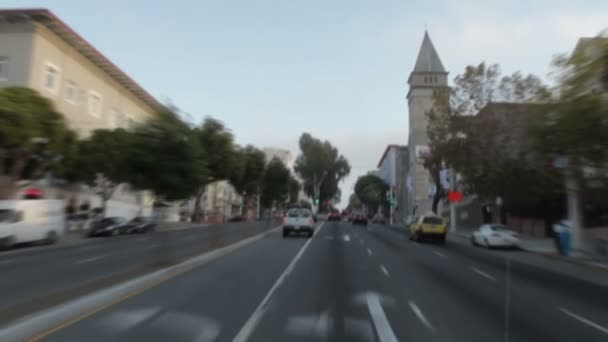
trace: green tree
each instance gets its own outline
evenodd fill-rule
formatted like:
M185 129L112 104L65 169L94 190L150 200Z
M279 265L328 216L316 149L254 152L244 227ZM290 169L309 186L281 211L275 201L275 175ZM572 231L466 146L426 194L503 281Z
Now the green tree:
M14 196L16 189L16 181L23 179L35 179L41 177L44 172L55 169L67 160L73 154L72 145L76 138L75 133L69 129L62 114L56 111L51 101L39 95L35 90L19 87L10 87L0 90L0 198L10 198Z
M297 203L299 195L300 189L301 191L301 186L297 179L294 177L290 175L289 182L289 202L292 203Z
M158 118L152 120L136 128L133 132L129 147L125 152L128 157L128 174L129 183L140 189L150 189L167 200L173 200L186 198L196 193L198 187L209 175L197 136L175 113L168 111L158 114Z
M519 175L527 170L528 166L521 156L514 157L506 150L507 144L501 143L509 139L502 123L495 120L478 120L475 116L480 110L491 103L507 101L513 103L547 103L551 98L549 89L538 77L517 72L503 77L497 64L486 66L485 62L478 65L466 67L463 73L455 77L453 87L448 90L436 92L434 109L427 113L428 123L427 130L430 152L424 159L424 165L429 171L436 185L437 190L433 202L433 211L437 212L439 202L447 194L439 179L440 171L447 166L456 169L464 178L467 186L466 190L484 196L492 197L501 194L509 183L508 189L519 180Z
M355 184L354 191L359 201L369 209L373 211L377 210L379 208L386 210L389 205L387 198L387 193L390 188L382 179L374 175L366 175L358 178Z
M274 205L281 205L288 201L290 180L290 172L278 158L273 158L269 163L264 174L263 178L261 196L261 201L262 205L268 208Z
M200 127L194 129L194 135L199 144L201 156L200 159L205 160L208 172L206 177L202 178L200 183L196 186L194 211L192 217L192 221L198 221L200 217L200 200L205 191L206 187L210 182L219 180L235 178L235 173L238 175L234 168L240 169L237 159L236 147L234 141L233 134L225 127L223 123L208 116Z
M306 194L321 203L328 199L335 200L339 200L340 193L339 188L339 184L350 172L350 165L345 157L328 141L324 142L312 136L308 133L303 133L299 141L301 153L296 160L294 170L303 181L303 188Z
M133 134L123 129L110 130L100 129L92 132L90 137L79 142L77 154L68 175L70 180L75 181L80 181L94 187L97 194L101 197L104 210L106 206L106 202L110 199L120 184L129 181L129 175L128 162L130 157L128 152L131 147Z
M349 197L349 200L348 209L353 210L360 210L362 207L362 203L357 194L353 192Z

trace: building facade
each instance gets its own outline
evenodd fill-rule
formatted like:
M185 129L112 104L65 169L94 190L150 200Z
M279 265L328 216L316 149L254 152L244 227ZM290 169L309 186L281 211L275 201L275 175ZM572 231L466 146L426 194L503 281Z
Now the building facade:
M408 186L411 190L409 194L407 211L412 214L426 213L432 209L432 197L434 185L429 173L423 166L423 157L429 150L427 132L428 121L427 114L431 109L435 108L435 96L440 92L448 89L448 75L426 30L414 69L409 76L408 83L410 87L407 95L409 114L409 127L408 154L409 160L407 182Z
M373 174L382 179L390 188L394 197L392 212L393 223L403 222L406 218L407 198L409 192L406 185L408 158L408 147L394 144L387 146L378 164L377 169Z
M263 150L265 157L267 163L271 161L274 157L275 158L279 159L284 165L287 168L293 173L293 169L294 163L291 152L290 150L277 148L265 147Z
M44 9L0 10L0 88L15 86L28 87L36 90L42 95L52 100L57 110L65 116L69 126L82 137L88 135L92 130L102 128L128 128L149 118L162 107L160 103L83 38L52 13Z

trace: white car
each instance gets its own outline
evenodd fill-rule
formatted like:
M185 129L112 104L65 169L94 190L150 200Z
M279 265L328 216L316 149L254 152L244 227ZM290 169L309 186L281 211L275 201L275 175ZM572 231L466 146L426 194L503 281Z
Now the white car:
M0 203L0 247L9 248L16 244L42 241L51 244L57 241L65 233L65 217L64 202L60 200L2 200Z
M507 226L500 224L483 224L478 230L474 231L471 237L471 243L475 246L484 246L488 248L495 247L518 247L520 242L517 232L509 230Z
M283 237L287 237L291 232L298 233L302 232L307 234L309 238L313 236L314 233L315 219L310 210L305 208L293 208L288 211L286 216L283 218L282 227Z

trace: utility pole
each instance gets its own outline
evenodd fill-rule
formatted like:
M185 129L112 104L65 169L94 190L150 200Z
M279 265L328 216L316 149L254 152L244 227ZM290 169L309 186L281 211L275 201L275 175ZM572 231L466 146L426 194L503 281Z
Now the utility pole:
M456 231L456 202L451 202L450 205L450 232L453 233ZM453 190L457 190L456 187L456 178L455 171L454 169L450 169L450 189Z

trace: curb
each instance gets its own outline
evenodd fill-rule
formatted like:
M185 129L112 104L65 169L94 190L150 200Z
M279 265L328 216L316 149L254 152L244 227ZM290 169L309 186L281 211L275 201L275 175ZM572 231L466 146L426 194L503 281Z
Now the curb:
M194 257L175 265L168 267L84 296L24 317L8 324L0 329L0 341L22 341L30 339L39 339L75 321L96 313L132 296L136 295L176 276L194 269L252 243L280 229L280 226L229 245Z

